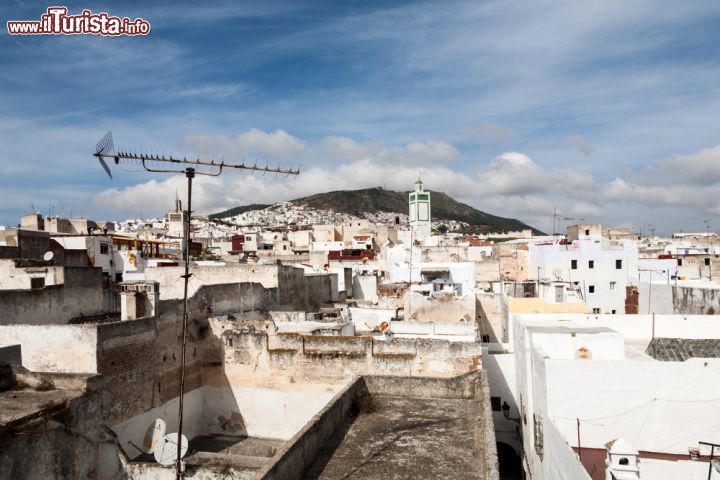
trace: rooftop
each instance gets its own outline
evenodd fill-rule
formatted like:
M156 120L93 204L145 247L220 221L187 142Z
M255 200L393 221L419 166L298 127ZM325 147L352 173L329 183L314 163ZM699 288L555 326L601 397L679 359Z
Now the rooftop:
M472 399L402 397L373 395L370 406L354 418L349 419L334 435L303 476L304 479L346 480L425 479L452 478L457 479L486 479L485 467L478 454L483 447L476 444L475 418Z
M647 354L660 361L684 361L690 358L720 358L720 339L694 339L672 338L656 338L651 341L646 350Z

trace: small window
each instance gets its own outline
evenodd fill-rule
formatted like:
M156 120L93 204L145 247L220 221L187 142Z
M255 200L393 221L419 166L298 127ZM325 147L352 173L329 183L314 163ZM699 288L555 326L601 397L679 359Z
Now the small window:
M577 260L571 260L571 269L577 269Z
M610 283L610 291L615 291L616 289L616 283L617 282L613 281L611 282Z
M593 308L592 311L593 314L600 314L600 308Z
M629 465L629 459L625 457L623 457L619 459L619 465Z
M595 286L593 285L589 285L588 288L588 292L590 293L594 293L595 291Z
M588 267L589 269L593 269L594 267L594 260L589 260L588 263Z
M501 411L501 397L497 396L491 396L491 407L492 411Z
M490 336L486 334L484 334L483 336L482 334L481 342L484 343L490 343Z
M109 249L107 243L100 243L100 254L108 254Z
M614 309L612 310L611 311L612 314L616 314L616 310Z
M682 266L683 263L681 258L678 258L677 260L677 264L678 266Z
M621 259L617 259L615 263L615 268L618 269L622 269L622 261Z
M287 245L283 245L283 250L287 250Z
M44 288L45 284L45 280L44 276L39 278L31 278L31 288L34 289L40 289Z
M252 236L247 236L246 239L248 241L252 241Z
M585 230L585 235L588 236L590 235L590 230L588 229Z
M710 258L705 258L704 261L705 265L708 266L710 265Z

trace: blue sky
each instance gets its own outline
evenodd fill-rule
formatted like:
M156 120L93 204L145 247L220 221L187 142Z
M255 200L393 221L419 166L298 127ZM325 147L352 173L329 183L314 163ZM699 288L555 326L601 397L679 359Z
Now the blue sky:
M353 1L65 2L71 15L86 9L134 19L140 16L151 24L151 34L137 37L63 36L10 36L4 26L0 38L0 224L13 225L33 207L45 213L102 219L158 216L172 207L176 192L184 198L185 178L137 171L132 165L114 171L114 180L107 178L92 156L95 143L111 128L116 144L140 152L184 155L303 168L299 178L252 175L229 171L219 178L199 178L195 185L194 207L204 213L249 203L270 203L330 190L379 186L409 190L421 171L427 188L443 191L488 213L518 218L542 230L551 230L553 209L576 220L660 231L704 231L707 219L713 229L720 230L720 3L714 1L495 1L395 2ZM33 1L7 0L0 7L2 21L39 19L50 5Z

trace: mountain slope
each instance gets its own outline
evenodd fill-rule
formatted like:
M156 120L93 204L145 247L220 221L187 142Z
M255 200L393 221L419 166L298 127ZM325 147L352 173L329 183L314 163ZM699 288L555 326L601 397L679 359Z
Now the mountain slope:
M251 205L240 206L229 209L218 213L211 214L207 217L211 220L216 219L220 219L234 216L250 211L257 210L261 210L269 207L272 205L260 204L249 204Z
M294 200L291 203L317 209L328 209L361 217L366 213L385 212L408 213L408 192L396 192L377 187L373 188L349 191L336 191L318 194ZM467 230L479 233L513 231L531 228L536 235L543 233L515 219L510 219L489 214L476 209L470 206L456 201L443 192L431 192L431 214L433 219L437 221L446 220L454 220L467 223L472 227Z

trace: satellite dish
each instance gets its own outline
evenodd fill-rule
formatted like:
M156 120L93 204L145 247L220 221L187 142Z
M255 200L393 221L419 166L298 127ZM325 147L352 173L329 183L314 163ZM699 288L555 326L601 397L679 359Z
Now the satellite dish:
M166 432L166 423L162 418L158 418L148 427L143 441L143 445L147 452L151 454L154 453L156 446L160 443Z
M552 274L557 280L561 280L562 278L562 270L559 268L555 268L554 270L553 268Z
M162 465L167 466L174 464L177 460L178 448L180 448L180 457L182 458L187 453L188 445L188 439L182 434L180 445L178 445L178 433L171 433L164 436L155 447L154 452L154 456L157 462Z
M44 253L43 258L44 261L48 261L48 262L52 260L54 256L54 254L52 251L48 251Z

